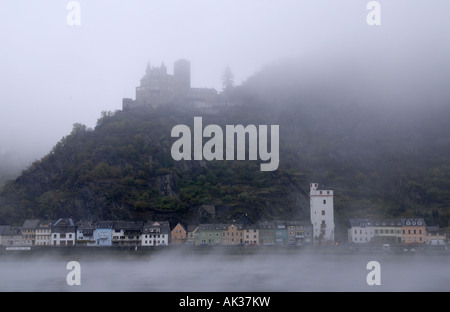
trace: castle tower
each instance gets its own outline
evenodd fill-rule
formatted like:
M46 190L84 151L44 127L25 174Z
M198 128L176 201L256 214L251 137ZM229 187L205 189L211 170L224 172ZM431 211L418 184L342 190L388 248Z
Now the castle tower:
M184 59L180 59L174 63L174 76L176 85L179 92L183 94L187 92L191 87L191 81L190 63L189 61Z
M317 190L318 184L316 183L311 183L310 188L310 214L311 222L313 226L313 236L315 242L334 242L334 215L333 190Z

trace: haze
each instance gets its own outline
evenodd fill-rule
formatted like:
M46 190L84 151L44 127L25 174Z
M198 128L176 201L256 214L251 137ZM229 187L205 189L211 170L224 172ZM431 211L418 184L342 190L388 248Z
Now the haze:
M101 111L121 109L121 98L135 96L134 91L144 73L147 62L158 66L164 61L171 73L173 62L180 58L190 59L192 68L192 85L196 87L213 87L221 91L221 74L226 66L230 66L235 76L235 83L240 84L268 63L285 58L293 58L308 65L304 75L319 77L329 85L340 84L356 94L381 95L375 103L383 108L382 102L396 105L408 103L410 98L423 105L448 100L450 24L448 18L450 4L449 0L416 0L380 1L382 26L369 26L366 21L368 1L354 0L285 0L281 1L263 0L230 1L208 0L172 1L123 1L115 0L81 1L81 26L67 26L67 1L48 0L44 1L10 0L2 2L0 13L0 96L2 112L0 116L0 153L11 153L26 162L43 157L65 135L71 132L73 123L79 122L94 128Z
M206 292L245 292L260 291L264 292L355 291L359 292L386 291L448 291L450 283L449 260L444 254L423 254L358 253L352 254L328 252L324 254L306 251L296 252L287 250L274 252L264 250L250 254L234 254L228 250L199 251L192 253L186 250L175 250L163 251L159 250L146 254L120 253L104 254L92 251L88 254L76 254L51 252L51 256L3 254L1 258L0 277L0 291L101 291ZM74 260L79 262L81 270L81 286L67 286L66 277L70 271L66 269L67 263ZM380 279L381 285L369 286L365 280L370 271L365 268L369 261L379 261L381 270Z

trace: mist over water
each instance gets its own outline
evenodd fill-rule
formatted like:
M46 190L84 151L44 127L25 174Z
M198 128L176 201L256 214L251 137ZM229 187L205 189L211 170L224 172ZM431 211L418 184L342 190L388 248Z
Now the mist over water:
M341 291L450 291L450 259L447 254L381 253L364 254L360 253L351 254L304 252L257 252L245 255L228 253L217 250L205 253L197 253L175 250L139 255L131 253L121 254L98 254L18 257L13 255L0 255L0 291L87 291L124 292L133 291L156 292L299 292L322 291L330 292ZM81 286L68 286L65 279L70 271L66 269L67 262L77 260L81 267ZM381 267L381 286L369 286L365 280L370 271L366 269L367 263L373 260L379 262Z

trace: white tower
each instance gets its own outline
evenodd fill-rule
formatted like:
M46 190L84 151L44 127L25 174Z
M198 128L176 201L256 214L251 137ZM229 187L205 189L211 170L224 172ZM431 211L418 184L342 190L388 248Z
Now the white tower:
M315 242L334 242L334 215L333 192L332 190L317 190L318 184L316 183L311 183L310 188L310 214L311 222L313 226L313 236Z

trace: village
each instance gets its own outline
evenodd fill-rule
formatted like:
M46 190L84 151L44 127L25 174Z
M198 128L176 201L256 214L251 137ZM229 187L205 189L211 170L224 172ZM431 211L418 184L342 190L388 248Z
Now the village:
M150 247L176 245L207 246L284 246L329 245L337 244L335 240L333 190L318 190L318 183L310 183L310 220L284 220L252 222L245 214L230 224L212 224L185 225L178 223L172 227L168 221L89 221L81 220L76 222L71 218L62 218L55 220L28 219L20 226L0 225L0 245L6 249L28 249L39 246L64 247L72 246L99 247ZM399 218L397 219L350 219L347 231L349 244L360 246L369 244L407 246L446 246L447 240L446 234L435 226L427 226L423 218Z

